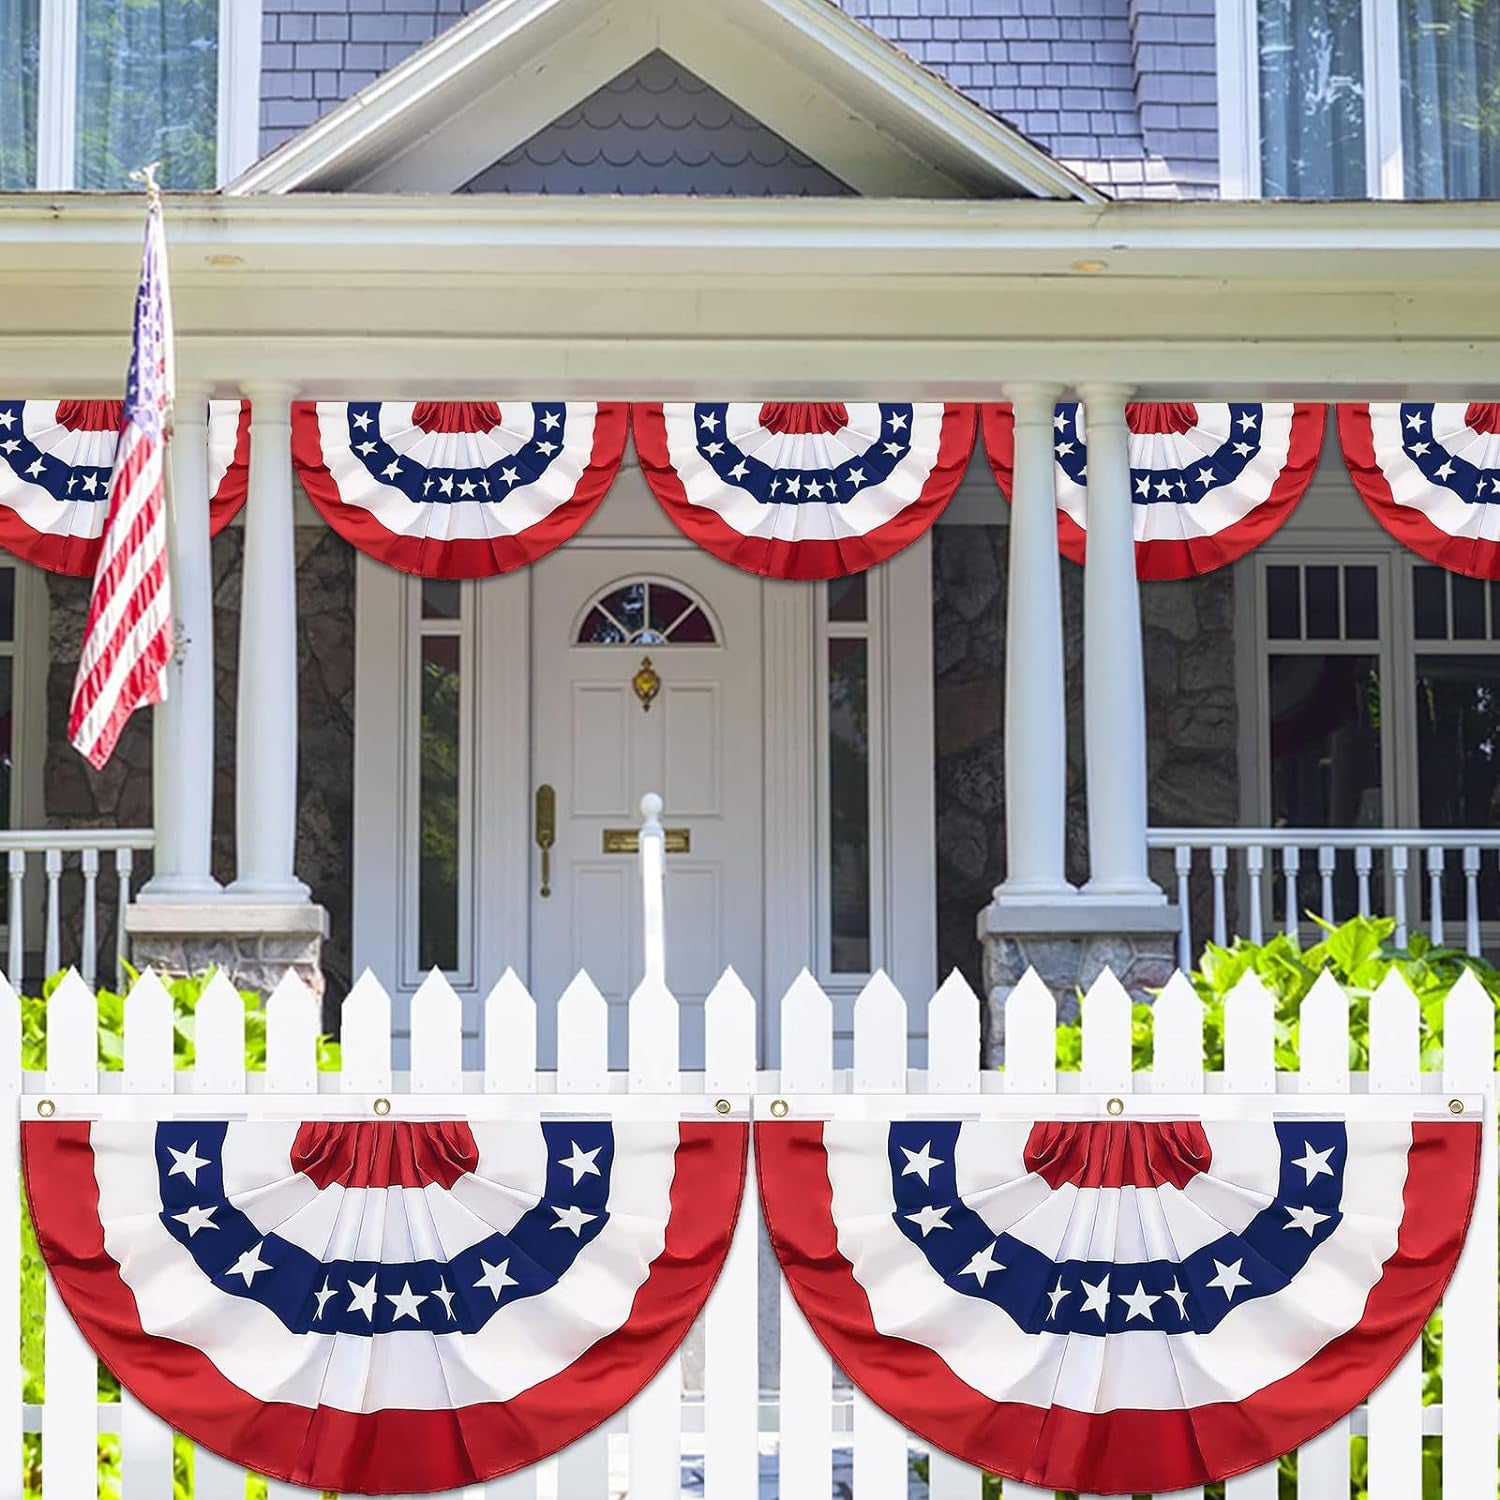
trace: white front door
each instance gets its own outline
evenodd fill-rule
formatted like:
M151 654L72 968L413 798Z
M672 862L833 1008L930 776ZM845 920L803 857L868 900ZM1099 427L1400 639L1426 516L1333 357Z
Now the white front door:
M587 971L611 1005L611 1062L625 1058L625 1003L643 971L640 875L633 844L644 793L660 794L668 837L666 900L668 984L683 1007L683 1063L702 1067L703 999L727 965L758 991L763 942L761 582L698 552L579 547L556 552L535 566L532 582L532 878L530 946L532 990L544 1009L540 1045L550 1055L552 1003L579 970ZM556 820L544 861L537 818Z

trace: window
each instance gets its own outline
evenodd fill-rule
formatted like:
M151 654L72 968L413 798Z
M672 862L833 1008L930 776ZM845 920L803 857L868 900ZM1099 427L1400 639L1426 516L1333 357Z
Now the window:
M258 156L261 0L0 0L0 189L127 189L131 170L159 160L162 185L181 190L208 189L233 177Z
M1485 0L1218 0L1221 190L1226 197L1358 198L1363 197L1492 198L1500 195L1500 7Z
M719 642L715 626L704 606L676 585L658 581L642 580L615 586L595 600L585 612L574 640L577 645L714 645Z

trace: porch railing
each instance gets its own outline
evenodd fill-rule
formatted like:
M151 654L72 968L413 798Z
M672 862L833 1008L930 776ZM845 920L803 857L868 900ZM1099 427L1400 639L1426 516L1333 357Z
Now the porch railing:
M1500 829L1380 829L1167 827L1149 831L1150 848L1172 853L1179 913L1178 961L1185 969L1196 959L1195 942L1204 930L1221 945L1233 930L1258 943L1274 928L1294 934L1304 929L1310 912L1332 923L1357 915L1384 915L1395 919L1395 940L1404 946L1413 928L1423 929L1435 944L1456 943L1477 957L1485 948L1486 922L1500 922Z
M150 828L95 829L0 830L0 852L4 857L8 894L4 910L6 973L11 976L52 975L66 965L75 966L90 985L97 979L101 942L112 926L113 982L121 982L126 948L124 913L132 898L136 856L153 848L155 836ZM105 881L105 903L101 908L100 877Z

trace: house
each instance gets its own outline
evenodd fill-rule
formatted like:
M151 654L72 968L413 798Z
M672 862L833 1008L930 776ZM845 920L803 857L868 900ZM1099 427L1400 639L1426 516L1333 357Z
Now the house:
M0 400L96 401L118 391L142 208L124 170L163 157L177 327L176 574L185 645L169 704L134 723L110 767L90 774L63 733L88 584L5 559L0 670L8 745L9 971L31 977L113 942L116 880L135 959L188 968L216 960L254 984L293 964L338 992L367 965L407 1000L436 965L474 1005L508 965L547 1000L582 966L619 1002L640 970L631 843L640 795L660 791L685 853L669 856L670 980L690 1008L727 963L764 994L809 966L843 1008L879 966L914 997L955 966L993 997L1030 961L1065 995L1107 960L1144 988L1204 938L1370 907L1478 947L1496 914L1500 585L1434 565L1377 522L1345 470L1332 403L1438 403L1500 470L1486 399L1497 394L1500 137L1478 101L1500 62L1500 20L1450 0L1293 7L1281 0L265 0L173 5L167 30L104 0L46 0L8 12L0 84ZM588 526L533 564L476 583L408 576L349 546L305 495L291 463L293 403L795 401L1008 403L1014 418L1009 507L979 443L940 520L880 566L826 583L756 577L695 547L663 512L631 447ZM1309 484L1286 522L1229 565L1167 581L1136 580L1129 429L1144 404L1330 410ZM204 402L250 402L248 503L209 541ZM1059 563L1055 504L1067 423L1093 447L1067 480L1088 500L1089 564Z

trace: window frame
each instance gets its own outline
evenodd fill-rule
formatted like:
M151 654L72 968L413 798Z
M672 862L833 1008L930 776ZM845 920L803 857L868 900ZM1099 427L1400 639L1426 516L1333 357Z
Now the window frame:
M230 182L259 158L262 0L218 0L218 92L216 116L216 188ZM76 68L79 0L40 0L37 94L37 146L34 191L69 191L75 188L77 84Z
M1216 0L1216 60L1219 106L1220 196L1227 199L1257 199L1263 196L1259 58L1259 0ZM1361 0L1362 74L1365 108L1365 190L1370 199L1401 199L1405 198L1404 149L1401 131L1399 0Z

